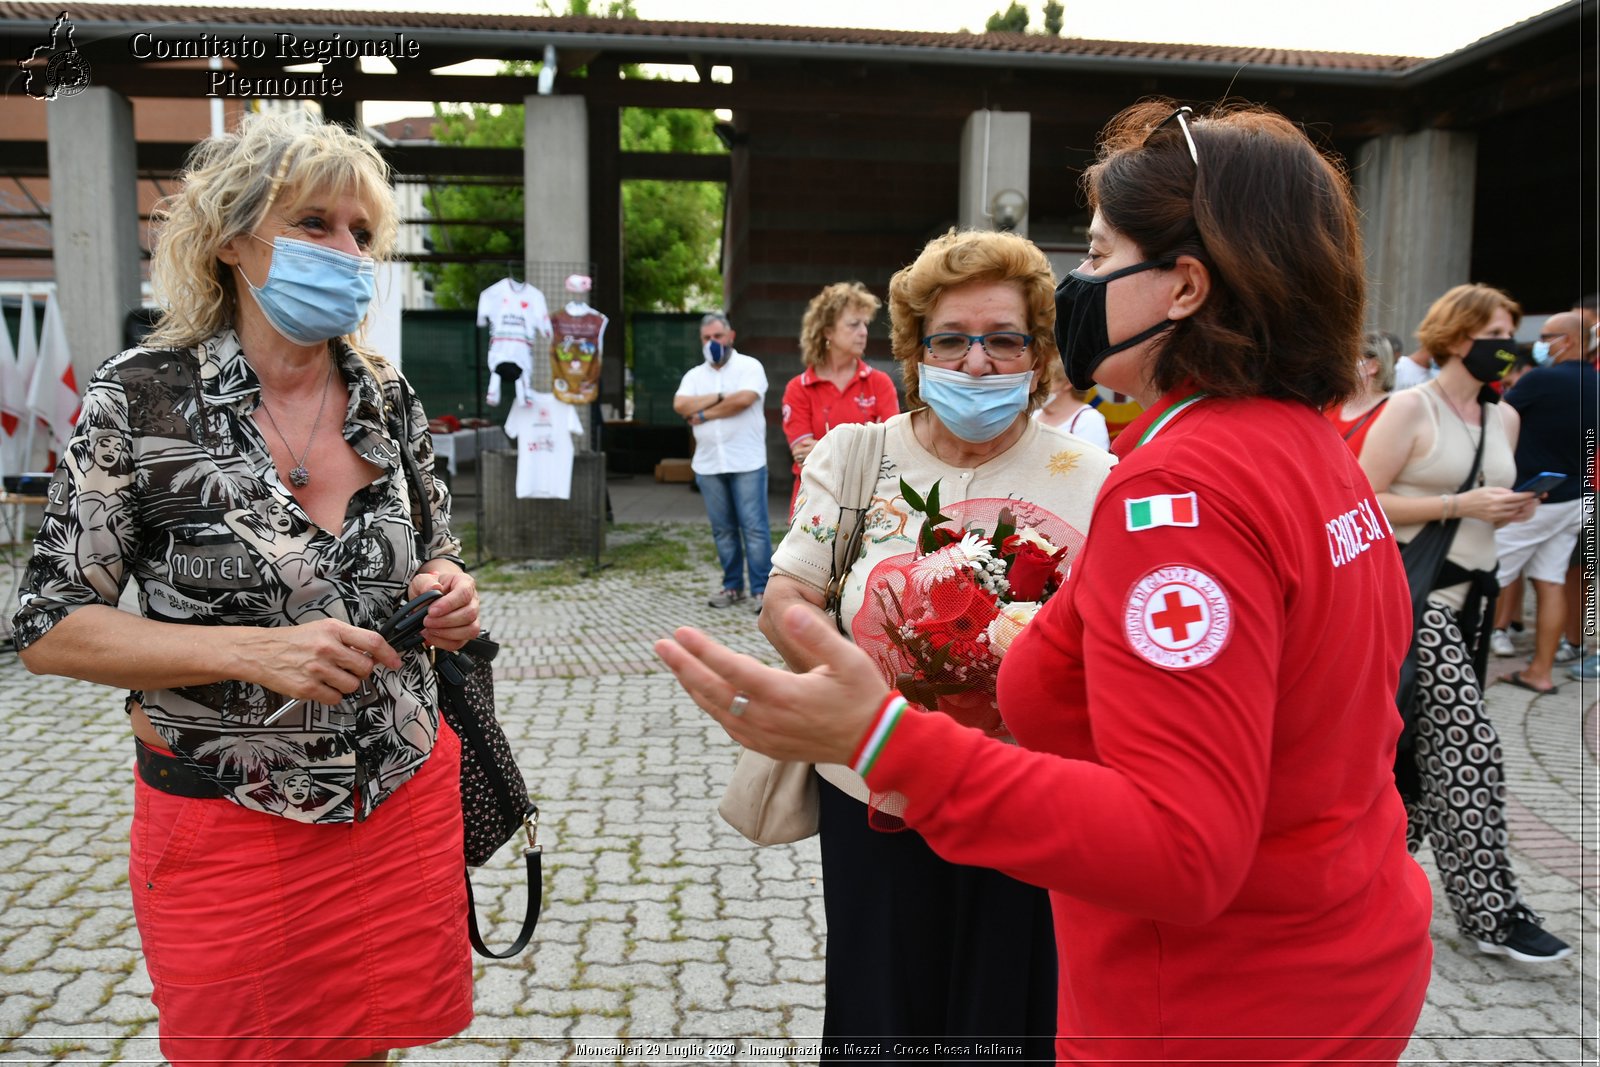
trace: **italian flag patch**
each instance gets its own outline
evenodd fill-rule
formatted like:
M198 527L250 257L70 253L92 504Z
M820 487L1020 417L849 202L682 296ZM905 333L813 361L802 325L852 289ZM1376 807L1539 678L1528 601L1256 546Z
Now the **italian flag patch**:
M1198 523L1198 508L1196 494L1192 492L1179 495L1161 495L1125 501L1126 511L1126 530L1135 531L1169 526L1180 527L1196 527Z

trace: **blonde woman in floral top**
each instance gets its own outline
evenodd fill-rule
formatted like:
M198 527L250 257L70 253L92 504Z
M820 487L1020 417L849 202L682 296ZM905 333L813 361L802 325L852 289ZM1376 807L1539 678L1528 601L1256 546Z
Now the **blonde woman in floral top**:
M165 1055L171 1062L383 1062L390 1049L446 1038L471 1022L471 973L464 923L458 741L440 719L432 673L421 650L400 654L375 632L403 601L438 589L422 630L428 644L456 649L478 633L478 597L450 530L448 493L426 473L419 496L432 515L433 541L419 545L407 470L432 472L425 416L394 367L356 342L372 293L373 259L392 246L397 215L384 164L365 142L336 127L303 117L247 117L237 132L202 143L191 158L183 190L170 202L152 268L166 315L146 344L110 359L88 385L76 431L55 474L14 625L27 668L124 688L137 752L129 879ZM116 608L130 579L138 589L139 615Z
M902 494L902 479L920 499L938 482L942 510L951 514L951 526L993 534L1003 510L1017 526L1047 529L1054 535L1062 573L1083 541L1096 494L1115 461L1109 454L1027 416L1050 394L1058 364L1054 335L1054 278L1044 254L1026 239L1010 233L954 232L934 240L890 282L891 339L904 381L908 412L888 419L860 556L842 589L845 630L886 670L893 656L884 613L883 583L914 554L925 517ZM852 1059L851 1042L916 1038L946 1045L945 1058L1035 1061L1053 1057L1056 977L1047 894L996 871L946 863L911 829L892 833L894 798L870 793L861 778L840 765L821 766L821 846L828 931L823 1062ZM775 624L796 603L821 609L832 563L849 438L865 429L845 425L818 442L803 467L793 527L776 552L760 625L796 672L814 667ZM941 711L1000 737L991 677L971 679L970 690L928 699Z

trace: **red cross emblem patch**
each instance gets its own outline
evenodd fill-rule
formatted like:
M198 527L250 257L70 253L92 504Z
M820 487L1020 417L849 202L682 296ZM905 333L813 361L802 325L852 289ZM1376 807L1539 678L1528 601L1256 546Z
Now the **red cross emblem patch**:
M1205 665L1219 654L1230 637L1232 621L1230 604L1219 583L1203 571L1174 563L1154 569L1134 583L1128 592L1123 621L1125 635L1134 651L1153 664L1172 670L1186 670Z

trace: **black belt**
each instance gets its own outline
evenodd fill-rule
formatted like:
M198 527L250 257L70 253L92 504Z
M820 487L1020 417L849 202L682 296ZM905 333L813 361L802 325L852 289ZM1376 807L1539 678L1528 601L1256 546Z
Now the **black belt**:
M140 778L152 788L171 795L199 799L217 799L226 796L221 786L177 756L155 750L135 737L136 767Z

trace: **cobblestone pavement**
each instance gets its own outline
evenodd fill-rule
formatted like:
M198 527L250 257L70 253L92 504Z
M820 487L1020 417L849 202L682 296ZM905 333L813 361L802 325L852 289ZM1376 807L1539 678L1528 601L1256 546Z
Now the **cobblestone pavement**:
M773 659L748 612L706 608L718 571L702 559L693 570L631 581L606 575L553 592L485 595L485 615L505 644L497 672L502 716L543 810L545 905L534 948L513 961L478 964L475 1024L456 1040L402 1054L405 1062L803 1062L821 1024L824 926L816 842L755 850L717 819L714 806L735 755L735 747L681 696L651 654L651 642L687 621L752 654ZM12 752L0 776L0 1058L10 1062L155 1062L157 1024L131 915L125 871L132 789L128 738L117 694L85 683L31 676L8 654L0 658L0 711ZM1572 1063L1596 1060L1596 695L1569 683L1558 696L1538 698L1505 685L1489 689L1489 709L1504 739L1516 862L1525 896L1579 953L1554 965L1530 966L1483 955L1460 939L1437 891L1435 977L1407 1062ZM504 939L521 908L519 873L509 863L477 877L481 908Z

